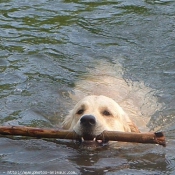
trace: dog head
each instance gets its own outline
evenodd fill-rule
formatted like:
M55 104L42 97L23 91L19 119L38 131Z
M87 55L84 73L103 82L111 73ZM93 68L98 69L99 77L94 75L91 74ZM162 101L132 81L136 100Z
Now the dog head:
M92 95L91 96L87 96L76 104L73 110L71 110L69 114L62 123L63 129L71 130L76 132L79 135L85 140L93 140L105 130L112 131L134 132L138 132L135 130L138 130L136 126L131 121L128 116L118 104L113 100L112 99L105 96L99 95L101 96Z

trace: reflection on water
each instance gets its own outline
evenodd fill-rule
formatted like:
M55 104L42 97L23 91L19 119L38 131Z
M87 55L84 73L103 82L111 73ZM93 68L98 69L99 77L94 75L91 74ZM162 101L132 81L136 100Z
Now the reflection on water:
M121 94L117 99L123 106L132 108L132 101L140 112L137 121L151 119L147 126L152 130L163 129L167 137L168 145L165 149L155 145L128 144L124 146L118 145L92 151L79 149L76 144L70 141L60 141L50 142L42 140L23 140L4 138L0 138L0 172L4 174L11 170L48 170L74 171L78 174L156 174L174 174L175 156L174 147L175 119L175 68L174 49L175 33L174 24L175 2L166 0L124 1L85 1L73 0L55 1L37 0L26 1L2 0L0 4L0 125L22 125L44 127L57 127L74 102L69 98L69 92L84 95L93 90L88 82L104 82L106 76L111 80L107 86L114 93L119 89ZM128 95L130 100L121 100ZM98 78L99 72L104 78ZM117 85L115 91L113 85Z

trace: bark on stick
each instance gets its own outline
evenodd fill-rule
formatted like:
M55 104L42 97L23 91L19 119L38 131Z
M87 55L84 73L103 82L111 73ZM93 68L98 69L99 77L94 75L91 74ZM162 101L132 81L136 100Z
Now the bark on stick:
M11 135L16 136L14 135L22 136L26 136L40 138L48 138L67 139L76 139L74 140L80 139L80 136L78 135L73 131L64 130L56 129L37 128L33 127L17 126L0 126L0 134L3 135ZM150 132L144 133L124 132L114 131L104 131L103 133L98 136L97 137L98 140L113 141L131 142L140 143L144 143L157 144L161 145L165 147L166 145L165 137L163 133L161 132L154 133Z

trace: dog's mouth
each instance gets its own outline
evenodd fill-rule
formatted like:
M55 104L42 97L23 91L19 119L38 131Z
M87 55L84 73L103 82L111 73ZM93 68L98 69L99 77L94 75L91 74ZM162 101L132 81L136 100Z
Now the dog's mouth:
M108 141L104 140L100 140L96 138L99 136L95 136L90 134L83 134L80 139L81 140L79 140L81 144L85 145L89 145L102 146L108 143Z
M87 140L83 137L81 137L81 142L94 142L103 143L103 140L97 140L97 138L95 136L93 139L89 140L90 139Z

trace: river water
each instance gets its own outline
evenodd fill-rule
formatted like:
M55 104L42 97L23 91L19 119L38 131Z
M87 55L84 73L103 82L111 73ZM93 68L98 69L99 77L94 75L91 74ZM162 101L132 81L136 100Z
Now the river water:
M76 174L126 174L130 175L155 174L175 174L175 152L174 148L175 130L175 1L165 0L135 0L131 1L123 0L92 1L88 0L64 0L60 1L52 0L26 0L22 1L16 0L1 0L0 5L0 125L18 125L53 128L58 127L63 118L68 112L73 103L69 93L74 91L86 94L90 88L89 83L94 81L94 76L98 75L113 78L118 78L127 84L132 99L139 99L138 109L141 115L140 119L148 117L147 127L153 131L163 130L167 140L167 148L155 145L131 144L101 148L95 150L81 149L73 141L27 139L18 137L0 137L0 174L59 174L63 173ZM120 91L124 94L125 88Z

